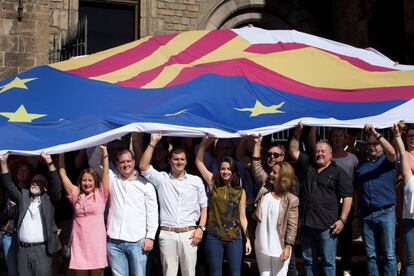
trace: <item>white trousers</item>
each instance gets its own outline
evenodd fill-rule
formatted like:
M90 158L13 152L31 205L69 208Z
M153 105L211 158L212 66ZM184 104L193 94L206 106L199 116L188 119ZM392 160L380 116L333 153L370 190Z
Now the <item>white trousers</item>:
M260 276L283 276L287 275L288 267L289 266L290 258L284 262L279 259L281 258L266 255L260 252L260 250L256 250L255 252L258 266L260 274Z
M195 276L195 270L197 259L197 246L191 246L191 240L190 238L194 230L182 233L178 233L161 230L159 237L160 254L163 271L163 276L176 276L178 272L178 268L180 264L181 270L181 276Z

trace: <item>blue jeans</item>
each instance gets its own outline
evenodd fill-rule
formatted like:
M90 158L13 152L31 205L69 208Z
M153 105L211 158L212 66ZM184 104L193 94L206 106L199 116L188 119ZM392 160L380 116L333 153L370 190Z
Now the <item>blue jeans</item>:
M205 244L207 258L208 260L210 275L215 276L222 276L222 270L223 256L225 251L228 267L227 275L235 276L239 276L241 272L241 267L243 252L243 245L241 237L234 241L224 241L217 238L213 235L207 233L207 236Z
M405 246L406 246L407 253L406 268L405 266L406 271L406 275L414 275L414 219L403 219L402 222L404 241Z
M16 234L15 234L3 233L5 234L0 234L0 243L3 249L3 252L6 260L7 270L9 276L17 276L17 243Z
M324 275L329 276L336 276L336 253L337 237L331 235L331 229L319 229L311 228L306 226L302 226L300 232L301 232L302 252L303 259L304 263L304 269L305 275L309 276L318 275L318 253L322 254L321 255L322 263Z
M114 276L126 276L130 275L135 276L145 276L146 274L147 253L144 253L141 248L143 240L140 240L136 242L128 242L120 240L112 239L110 238L107 245L108 257L112 272Z
M379 257L383 255L383 274L389 276L387 275L397 276L397 264L395 251L396 247L395 235L396 225L395 207L394 206L387 209L371 212L362 216L362 236L368 257L368 269L369 275L380 275L380 270L378 265Z

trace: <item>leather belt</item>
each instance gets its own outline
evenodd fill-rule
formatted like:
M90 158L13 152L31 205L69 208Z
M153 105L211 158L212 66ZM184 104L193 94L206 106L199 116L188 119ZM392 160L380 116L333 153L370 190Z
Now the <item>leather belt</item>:
M33 243L23 242L19 242L19 246L27 248L27 247L31 247L36 246L43 245L46 243L44 242L37 242Z
M178 233L182 233L194 230L197 228L194 226L184 227L178 228L180 227L173 227L161 226L160 229L166 231Z

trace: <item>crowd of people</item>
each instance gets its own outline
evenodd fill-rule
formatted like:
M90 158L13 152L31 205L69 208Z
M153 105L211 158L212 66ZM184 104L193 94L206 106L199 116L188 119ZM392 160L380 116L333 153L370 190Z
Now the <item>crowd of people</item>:
M414 275L414 129L397 122L392 128L393 140L388 139L370 124L365 124L366 150L355 149L355 130L332 128L327 140L318 140L317 127L304 127L300 121L285 146L260 135L244 137L240 139L190 138L165 137L160 133L147 134L134 133L105 145L55 156L42 152L40 159L6 154L0 158L1 213L0 218L0 238L9 276L54 275L62 267L68 270L68 274L102 276L108 271L116 276L136 275L195 276L199 270L198 263L204 263L209 275L242 275L243 257L255 255L260 275L297 275L295 247L303 260L304 275L351 275L352 241L357 231L353 226L358 224L367 255L367 271L369 275L397 275L398 258L402 263L401 275ZM341 267L337 268L336 255L341 256Z

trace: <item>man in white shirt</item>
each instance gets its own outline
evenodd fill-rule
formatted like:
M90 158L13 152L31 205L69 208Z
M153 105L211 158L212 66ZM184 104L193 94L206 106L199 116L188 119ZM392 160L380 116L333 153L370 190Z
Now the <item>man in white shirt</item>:
M153 243L158 226L158 207L155 189L148 181L139 175L135 168L135 160L132 152L126 149L118 153L116 163L118 171L115 173L110 170L110 186L109 197L110 203L107 227L108 242L107 246L109 262L114 276L125 276L129 275L146 276L146 265L149 251L153 250Z
M142 175L154 184L157 190L160 206L160 228L161 230L159 238L161 259L164 276L176 276L180 264L182 276L194 276L197 259L197 246L201 240L204 232L207 218L207 198L204 185L201 179L197 176L185 173L185 168L187 163L185 151L181 149L174 149L170 152L169 161L171 172L169 173L157 171L149 164L155 147L162 137L162 134L151 134L151 140L142 157L140 163L140 167Z

